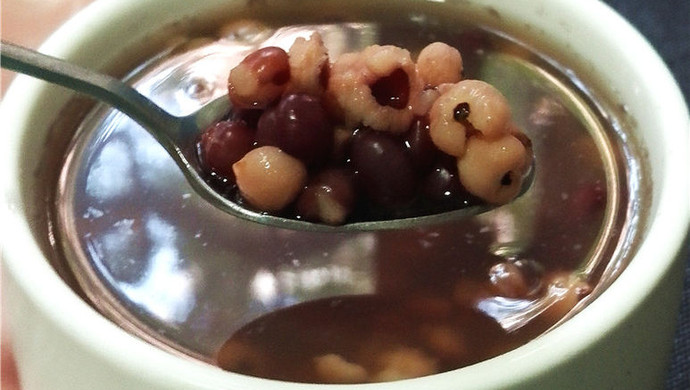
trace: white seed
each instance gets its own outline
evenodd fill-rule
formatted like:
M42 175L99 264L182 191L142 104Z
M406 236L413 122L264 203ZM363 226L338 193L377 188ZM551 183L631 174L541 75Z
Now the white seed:
M263 146L248 152L243 158L233 165L233 171L236 177L236 182L241 194L249 204L263 211L277 211L282 209L292 202L300 193L307 180L307 170L302 162L277 148L272 146Z
M427 87L434 87L446 83L456 83L461 80L463 65L461 54L457 49L441 42L434 42L425 47L420 53L417 60L417 68L419 77Z

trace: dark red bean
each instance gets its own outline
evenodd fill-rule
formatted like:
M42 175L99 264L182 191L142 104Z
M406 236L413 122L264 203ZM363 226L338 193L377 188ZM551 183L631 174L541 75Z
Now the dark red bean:
M260 118L263 113L263 110L257 109L237 109L233 111L232 117L232 121L240 121L244 122L247 126L251 128L256 129L258 122Z
M460 183L457 173L457 168L452 162L453 158L436 163L423 181L422 188L422 193L426 200L432 203L436 203L440 205L448 205L459 201L464 191Z
M385 208L396 208L409 202L414 198L417 188L417 177L410 159L401 140L388 134L367 129L357 130L353 138L351 148L351 157L352 163L357 172L358 178L362 189L374 203Z
M277 107L273 107L264 111L257 122L256 140L257 146L273 146L280 147L282 137L280 134L282 130L279 127L280 120Z
M300 196L297 201L297 212L299 216L306 220L314 222L321 222L333 225L343 224L354 208L356 200L356 193L354 177L354 173L346 169L331 168L323 170L312 179L307 185Z
M241 121L222 121L213 125L202 133L199 145L200 160L207 169L220 176L229 180L234 181L234 174L232 169L232 165L243 157L252 148L254 140L254 131Z
M425 117L418 117L413 122L409 131L405 134L404 143L414 165L418 172L425 172L429 170L437 159L440 153L438 149L434 144L429 133L429 120Z
M265 111L259 120L257 126L256 141L259 146L268 145L277 147L289 154L301 160L308 165L319 164L325 161L330 155L333 145L333 130L328 116L319 99L305 94L291 94L281 99L278 105Z
M276 47L264 47L248 55L242 62L251 68L260 82L265 83L271 83L275 85L282 85L287 83L290 79L289 64L287 53L283 49Z
M410 82L409 77L403 69L399 68L390 73L390 75L380 78L370 86L371 91L378 104L384 106L389 106L396 109L403 109L407 107L409 101L410 87Z

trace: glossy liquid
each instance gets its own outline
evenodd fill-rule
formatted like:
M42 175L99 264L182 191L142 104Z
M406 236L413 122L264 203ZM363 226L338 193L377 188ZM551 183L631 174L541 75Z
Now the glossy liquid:
M249 374L294 381L335 381L313 372L313 358L332 352L353 361L402 346L420 350L435 362L435 372L458 368L515 348L555 325L583 296L596 297L599 278L610 281L624 265L636 227L630 223L638 200L636 172L638 157L624 144L614 121L578 85L574 75L521 44L488 29L453 24L436 16L402 13L385 23L343 22L274 28L255 20L231 22L212 37L191 39L152 59L133 73L131 79L138 89L174 114L187 114L225 91L227 71L257 46L290 46L296 37L320 31L332 56L375 43L392 43L415 51L436 39L458 47L463 54L466 77L487 80L504 93L511 104L515 121L533 141L538 171L533 187L518 201L475 218L408 231L333 234L290 231L254 225L218 211L194 194L164 150L141 128L122 115L106 108L96 109L84 123L67 156L57 193L55 219L65 257L87 297L103 314L135 334L159 346L215 364ZM464 342L463 353L436 352L423 333L438 328ZM506 266L521 270L522 287L507 282ZM562 281L581 273L575 299ZM367 341L387 333L379 351L366 350ZM237 364L237 343L253 354ZM375 372L376 357L358 363ZM259 364L250 356L262 356Z

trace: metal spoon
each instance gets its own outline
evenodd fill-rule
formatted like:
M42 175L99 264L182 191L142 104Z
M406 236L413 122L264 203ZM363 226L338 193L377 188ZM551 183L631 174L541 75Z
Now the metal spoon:
M179 117L170 114L121 80L79 66L2 40L0 48L1 67L53 83L90 96L100 101L107 103L132 118L151 134L164 148L173 159L197 194L218 208L236 217L262 224L294 230L321 231L366 231L402 229L470 217L490 210L496 206L489 205L472 206L441 213L415 217L373 221L355 222L337 226L332 226L276 216L250 210L239 205L222 196L206 183L202 176L203 172L196 154L196 146L199 134L210 125L227 116L231 108L227 96L217 98L190 115ZM518 196L524 194L530 187L534 179L534 169L530 169Z

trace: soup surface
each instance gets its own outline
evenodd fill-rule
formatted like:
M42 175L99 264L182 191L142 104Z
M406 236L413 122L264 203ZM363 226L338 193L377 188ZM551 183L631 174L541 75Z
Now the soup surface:
M537 169L533 187L517 201L476 217L403 231L324 233L283 230L242 221L217 210L195 195L174 163L150 135L122 114L105 107L98 108L84 121L66 158L57 193L55 216L61 250L85 294L95 307L124 328L157 345L241 373L290 381L341 383L396 380L460 368L505 352L534 339L598 293L601 278L610 279L623 267L635 229L629 220L637 199L635 174L638 158L622 140L614 118L592 99L571 70L487 25L478 25L454 13L405 10L395 15L374 9L369 16L332 10L307 23L295 11L257 16L257 11L180 38L134 71L128 79L142 92L174 114L184 115L226 92L227 72L250 52L264 46L289 47L296 38L320 32L332 56L374 44L395 44L415 53L430 42L441 41L458 48L463 54L465 77L485 80L498 88L510 102L515 123L532 139Z

